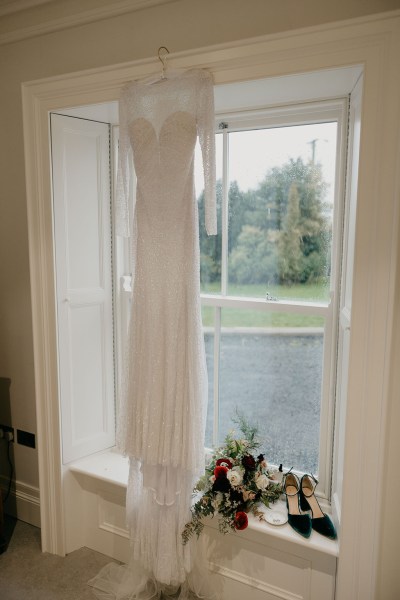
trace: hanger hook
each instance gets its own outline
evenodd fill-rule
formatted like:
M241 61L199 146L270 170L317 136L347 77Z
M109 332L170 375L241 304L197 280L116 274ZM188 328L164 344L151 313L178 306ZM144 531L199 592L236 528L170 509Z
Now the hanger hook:
M164 46L162 46L158 48L158 57L159 59L162 64L162 76L164 79L165 75L166 63L166 58L169 53L170 53L168 49Z

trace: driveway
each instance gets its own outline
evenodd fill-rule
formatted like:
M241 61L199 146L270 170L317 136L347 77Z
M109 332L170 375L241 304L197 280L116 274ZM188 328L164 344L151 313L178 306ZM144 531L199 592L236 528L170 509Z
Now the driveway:
M220 360L220 398L219 402L220 428L219 440L221 444L228 430L235 427L231 419L237 406L252 424L257 424L262 442L260 448L269 462L313 473L318 473L318 455L323 346L323 333L301 334L264 334L255 329L255 333L233 331L222 334ZM213 334L206 333L205 338L210 397L207 421L206 446L211 444L213 412Z

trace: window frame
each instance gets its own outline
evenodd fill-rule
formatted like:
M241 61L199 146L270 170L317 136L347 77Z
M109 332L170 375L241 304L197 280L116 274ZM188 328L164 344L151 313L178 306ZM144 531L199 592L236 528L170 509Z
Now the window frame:
M291 104L256 110L243 110L232 112L219 112L216 116L216 134L223 135L221 230L221 291L217 294L201 293L201 305L214 308L214 327L213 361L214 365L213 398L213 445L218 444L219 414L219 361L221 341L221 308L233 308L254 309L266 312L276 311L317 316L323 316L325 320L324 331L319 450L318 496L330 503L334 440L334 423L338 344L338 328L343 240L344 196L346 167L348 115L349 99L346 97L321 101ZM337 121L336 162L334 187L331 262L330 293L329 303L280 300L269 300L227 295L228 283L228 218L229 186L229 136L232 132L328 122ZM207 454L211 450L206 448Z

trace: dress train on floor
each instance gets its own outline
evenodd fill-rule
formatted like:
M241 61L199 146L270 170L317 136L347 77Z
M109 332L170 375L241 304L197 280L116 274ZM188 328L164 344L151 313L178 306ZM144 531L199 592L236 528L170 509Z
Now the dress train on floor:
M131 457L127 497L127 512L131 543L131 558L128 564L109 563L89 583L98 600L158 600L172 598L182 600L209 599L213 597L209 583L210 575L206 567L200 541L192 539L184 546L181 535L185 525L190 518L190 499L193 488L193 475L189 472L167 467L145 467Z

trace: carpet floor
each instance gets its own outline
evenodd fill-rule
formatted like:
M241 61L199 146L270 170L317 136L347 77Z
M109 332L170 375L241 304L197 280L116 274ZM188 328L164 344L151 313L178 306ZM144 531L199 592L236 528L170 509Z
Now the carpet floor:
M110 562L110 558L89 549L83 548L72 553L65 557L61 557L41 552L40 539L40 529L17 520L7 551L0 555L0 600L96 600L87 582L105 565Z

